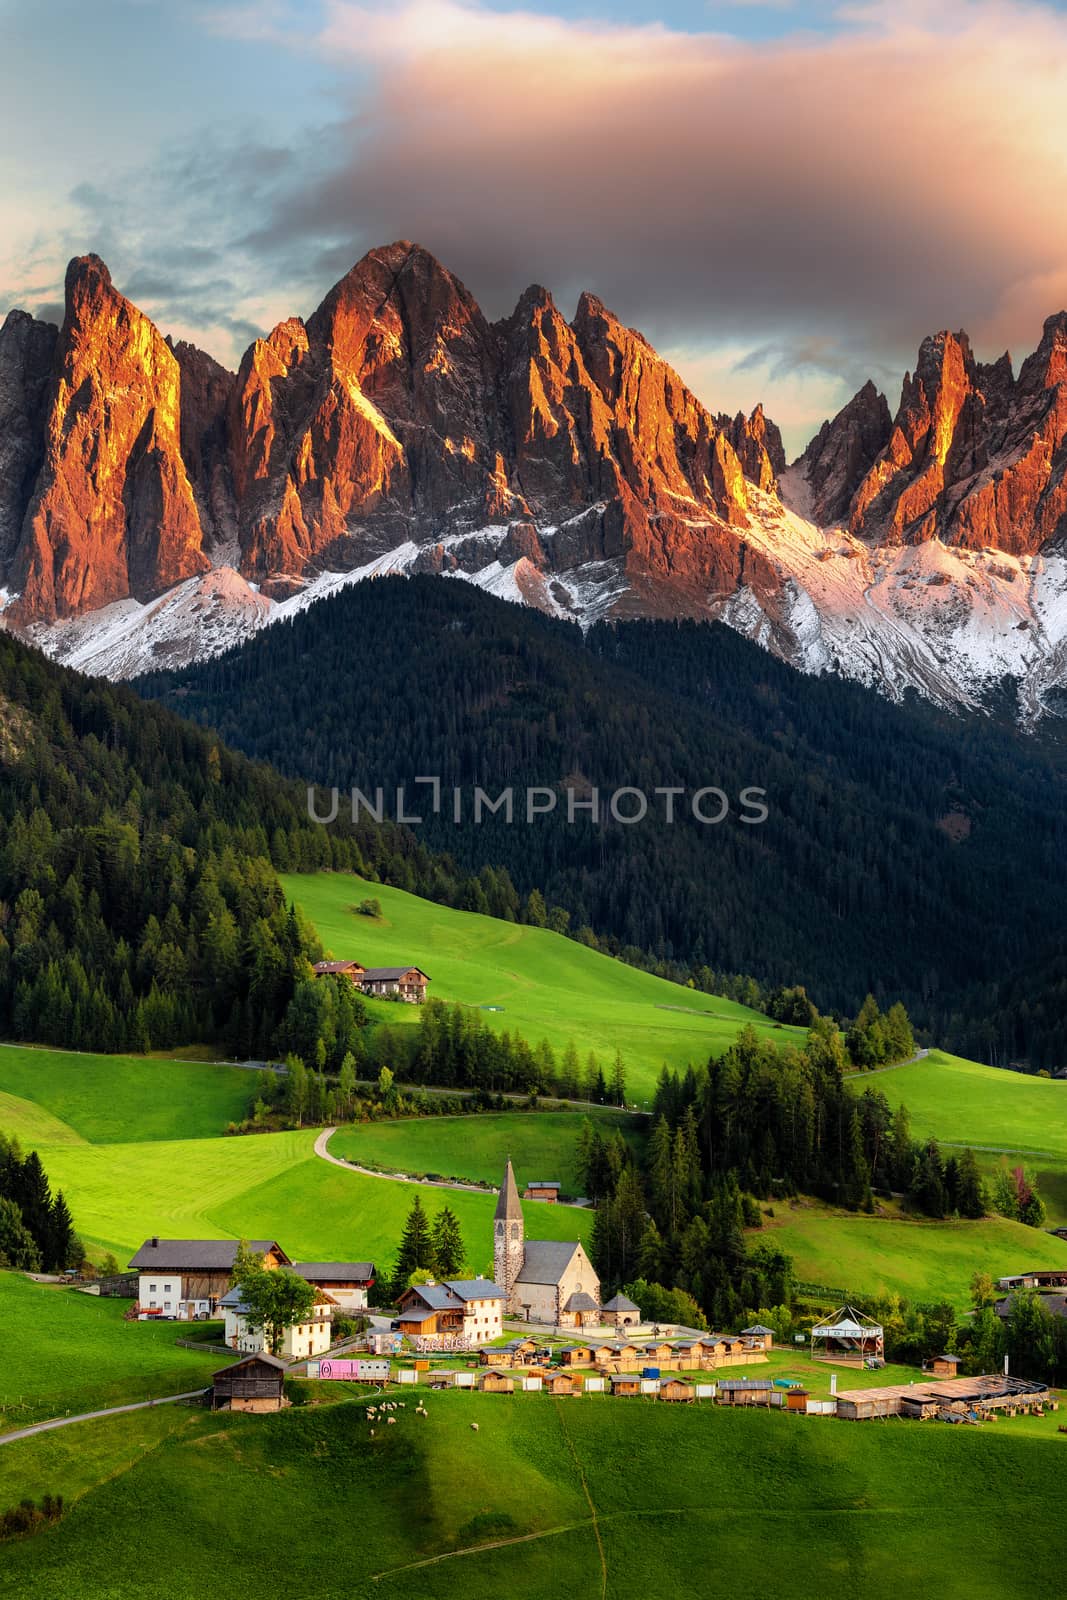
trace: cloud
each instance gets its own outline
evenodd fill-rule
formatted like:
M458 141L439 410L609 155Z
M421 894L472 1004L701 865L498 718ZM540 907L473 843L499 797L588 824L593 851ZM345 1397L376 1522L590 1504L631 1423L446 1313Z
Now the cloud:
M1043 318L1067 300L1067 17L1049 6L1006 0L909 0L777 11L773 38L731 36L731 6L708 6L708 31L580 19L445 0L311 6L274 1L198 11L208 48L269 51L327 74L325 89L283 109L296 135L203 122L128 173L100 176L80 191L62 242L105 253L119 283L151 294L150 311L232 360L249 331L311 306L366 248L400 237L417 238L465 280L490 315L503 315L531 280L549 284L566 310L587 286L674 358L714 410L764 400L797 434L872 374L891 394L925 332L966 325L984 355L1033 347ZM55 296L37 255L30 275L41 295Z

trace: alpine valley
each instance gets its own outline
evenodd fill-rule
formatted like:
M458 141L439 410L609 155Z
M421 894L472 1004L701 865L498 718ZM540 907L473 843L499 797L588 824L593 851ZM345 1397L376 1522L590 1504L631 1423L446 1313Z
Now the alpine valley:
M104 262L91 254L70 263L62 329L12 310L0 332L0 563L5 623L67 665L118 679L209 658L347 584L384 573L438 573L581 624L636 618L718 619L807 673L840 673L899 699L910 689L946 708L1008 703L1027 726L1053 707L1067 677L1067 312L1052 316L1016 374L1008 354L989 365L977 360L964 333L925 338L895 411L869 381L788 466L779 431L758 405L750 416L711 415L644 339L586 293L569 323L543 288L528 288L509 317L490 323L463 285L422 248L402 241L366 254L306 321L293 316L248 348L235 375L191 344L170 342L114 287Z

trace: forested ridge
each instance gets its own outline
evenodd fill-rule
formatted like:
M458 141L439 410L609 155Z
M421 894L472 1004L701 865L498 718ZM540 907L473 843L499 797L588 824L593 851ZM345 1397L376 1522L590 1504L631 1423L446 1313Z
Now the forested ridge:
M804 982L821 1008L852 1012L867 991L884 1003L903 998L917 1025L966 1055L1053 1068L1067 1062L1067 820L1064 753L988 718L952 718L917 703L899 707L837 677L806 678L722 626L637 621L580 631L460 585L422 577L354 586L215 662L142 680L139 689L216 728L229 742L291 774L328 786L392 789L426 772L463 787L574 786L577 790L717 785L733 800L733 816L715 828L695 822L683 800L671 827L656 810L640 825L566 823L562 808L529 826L484 814L479 824L426 814L418 835L472 872L489 863L505 868L523 896L536 887L615 950L726 972L750 972L767 985ZM736 800L747 785L766 789L770 815L762 827L741 824Z

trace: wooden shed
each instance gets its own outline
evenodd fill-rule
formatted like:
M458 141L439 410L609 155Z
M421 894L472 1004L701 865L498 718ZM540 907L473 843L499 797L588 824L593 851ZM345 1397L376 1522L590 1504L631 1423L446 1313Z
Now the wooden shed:
M265 1353L256 1353L213 1374L212 1409L257 1412L280 1411L286 1403L284 1396L284 1383L285 1363L278 1358Z
M641 1377L635 1373L627 1373L625 1374L614 1374L610 1376L611 1395L636 1396L641 1394Z
M490 1369L480 1376L479 1387L482 1392L493 1393L513 1393L515 1385L513 1378L501 1371Z
M594 1364L594 1347L587 1345L574 1345L563 1349L560 1354L560 1359L565 1366L585 1366Z
M721 1380L717 1387L717 1398L720 1404L735 1406L744 1405L756 1405L771 1406L774 1387L771 1379L751 1379L743 1378Z
M756 1324L741 1330L741 1337L744 1341L747 1349L768 1351L773 1347L774 1337L774 1331L763 1324Z
M787 1391L785 1397L785 1407L788 1412L806 1413L809 1394L807 1388L795 1387Z
M557 1371L546 1376L544 1383L544 1391L555 1396L575 1395L581 1392L580 1384L572 1373Z
M641 1347L639 1353L642 1358L651 1362L661 1364L672 1359L675 1354L675 1349L668 1341L658 1340Z
M960 1356L953 1354L943 1354L930 1358L924 1366L924 1372L932 1376L955 1378L960 1361Z
M694 1385L676 1377L671 1377L662 1382L659 1392L659 1398L664 1401L681 1402L695 1402L696 1394Z

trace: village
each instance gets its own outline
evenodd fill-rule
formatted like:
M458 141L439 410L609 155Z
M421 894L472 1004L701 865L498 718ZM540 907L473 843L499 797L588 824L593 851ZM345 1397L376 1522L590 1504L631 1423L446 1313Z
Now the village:
M776 1346L774 1330L758 1322L729 1334L646 1322L638 1305L620 1293L601 1303L600 1283L581 1242L529 1239L511 1160L507 1161L493 1221L494 1277L416 1281L401 1291L394 1309L375 1305L378 1272L373 1261L302 1261L292 1259L277 1240L251 1240L244 1247L265 1271L290 1271L311 1288L300 1319L267 1333L235 1277L239 1248L237 1241L147 1239L131 1260L125 1282L137 1295L128 1316L141 1321L222 1321L222 1349L240 1357L215 1373L210 1393L213 1409L278 1412L291 1402L293 1381L371 1385L376 1392L453 1389L496 1394L599 1395L687 1404L703 1402L857 1421L897 1418L979 1424L1000 1416L1045 1415L1059 1406L1046 1384L1004 1373L960 1376L958 1356L945 1351L905 1380L880 1385L871 1377L886 1368L883 1326L847 1303L813 1321L801 1348ZM554 1199L554 1184L534 1180L525 1196ZM1024 1274L1001 1282L1004 1289L1020 1286L1040 1274Z

